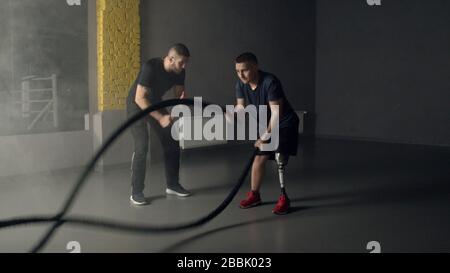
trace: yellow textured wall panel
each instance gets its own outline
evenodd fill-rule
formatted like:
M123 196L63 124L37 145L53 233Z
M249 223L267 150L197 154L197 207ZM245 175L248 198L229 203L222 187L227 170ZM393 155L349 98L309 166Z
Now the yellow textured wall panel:
M140 29L139 0L97 0L97 32L98 74L98 106L100 111L111 110L121 110L125 109L125 103L129 88L132 84L140 68Z

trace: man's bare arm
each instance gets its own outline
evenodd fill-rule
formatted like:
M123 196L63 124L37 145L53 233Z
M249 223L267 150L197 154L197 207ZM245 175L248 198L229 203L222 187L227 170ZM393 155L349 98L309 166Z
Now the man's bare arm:
M150 91L150 89L144 86L140 85L137 86L137 87L135 99L135 103L143 110L144 110L151 106L151 103L149 99L148 100L148 95ZM165 115L158 111L154 111L150 113L150 116L154 118L156 120L161 123L161 121Z
M174 93L175 97L179 99L183 99L187 97L186 90L185 91L185 86L183 85L176 85L174 88Z
M245 108L245 99L238 98L237 101L236 110L239 111L244 110Z
M270 133L272 132L272 128L274 128L280 124L275 124L280 121L279 120L281 111L283 104L283 100L281 99L277 101L269 101L269 105L271 110L271 118L266 131L262 136L261 134L261 138L256 141L255 146L256 147L260 149L261 149L261 145L268 142L270 138Z
M267 134L271 133L272 129L276 124L275 123L277 122L277 118L279 123L280 115L282 112L283 103L283 99L281 99L277 101L269 101L269 105L271 110L271 117L270 121L268 125L267 132L266 131Z

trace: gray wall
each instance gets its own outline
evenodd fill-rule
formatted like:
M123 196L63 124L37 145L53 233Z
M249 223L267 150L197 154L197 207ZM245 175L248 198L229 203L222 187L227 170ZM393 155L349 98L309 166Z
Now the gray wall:
M437 145L450 145L450 0L399 0L383 1L380 7L369 7L364 0L337 1L333 0L317 0L317 54L316 91L317 135L357 138L395 142Z
M0 32L5 30L17 31L15 38L24 43L21 47L17 47L12 59L26 59L27 54L36 55L33 59L20 64L24 67L28 65L29 70L14 69L10 64L2 62L5 56L12 52L4 48L5 40L9 33L5 34L0 44L0 64L1 78L0 90L9 89L14 89L12 72L16 72L17 79L29 73L47 74L59 72L66 75L64 88L68 83L85 87L80 89L72 88L81 92L72 97L74 104L87 109L88 95L87 80L88 76L87 53L87 10L91 14L90 30L96 30L95 1L89 1L90 8L84 5L70 8L64 1L54 0L23 0L19 1L11 0L7 1L0 1L0 23L11 22L17 25L0 25ZM0 177L39 172L48 172L53 170L77 167L85 165L93 154L93 142L92 125L90 130L84 131L84 118L81 118L80 126L75 131L67 132L58 132L28 135L0 136ZM96 83L95 62L88 68L92 72L89 80ZM96 39L95 35L89 40L94 51L89 53L96 55ZM59 41L56 45L48 46L50 41L55 39ZM21 16L14 17L15 13L11 13L11 7ZM53 62L50 66L39 61L46 61ZM27 52L20 50L24 46L29 48ZM96 94L96 89L90 89L91 93ZM64 53L70 52L69 56L65 56ZM41 54L43 49L47 54ZM41 43L44 39L46 43Z
M53 170L84 166L88 161L92 155L92 134L88 131L80 131L76 132L65 132L42 134L11 136L0 136L0 177L11 176L21 174L26 174L40 172L47 172Z
M83 130L83 114L88 112L87 69L88 57L87 34L87 5L75 6L69 6L66 1L54 0L5 0L0 2L0 129L0 135L11 135ZM51 122L39 121L31 131L26 128L33 120L35 113L29 118L23 117L20 113L21 109L19 104L10 105L12 101L20 100L19 94L14 94L10 91L21 90L22 77L31 76L48 77L56 73L58 84L58 112L60 124L58 128L52 128ZM49 93L31 93L31 99L43 100L49 98ZM42 110L43 103L32 103L31 110ZM49 83L38 85L35 81L31 88L48 88Z
M187 85L191 95L202 96L206 100L220 104L231 104L235 103L234 88L237 79L234 68L234 58L244 51L252 51L259 57L262 69L276 74L282 81L288 98L297 110L311 110L314 106L313 100L314 82L314 43L315 5L313 1L286 0L282 1L270 0L167 0L142 0L142 56L144 60L157 56L163 56L171 44L179 41L189 45L192 55L187 75Z

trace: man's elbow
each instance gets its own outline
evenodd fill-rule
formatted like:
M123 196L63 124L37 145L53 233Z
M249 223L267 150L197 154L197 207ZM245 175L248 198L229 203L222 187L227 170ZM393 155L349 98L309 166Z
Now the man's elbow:
M135 99L135 103L140 107L142 108L144 106L145 98L141 98L139 97Z

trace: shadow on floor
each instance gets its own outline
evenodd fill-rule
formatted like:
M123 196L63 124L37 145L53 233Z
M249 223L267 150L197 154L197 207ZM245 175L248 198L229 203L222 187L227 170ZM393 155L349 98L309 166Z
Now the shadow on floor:
M213 234L249 225L253 225L293 217L293 215L300 216L300 212L315 210L326 208L335 208L353 206L359 206L379 204L384 205L398 203L413 202L426 199L432 199L438 197L442 197L445 201L450 195L450 185L447 183L438 183L431 186L425 185L413 188L407 188L401 187L397 188L364 190L338 193L334 193L316 196L290 199L292 203L309 202L321 202L320 204L310 205L292 206L289 214L285 216L275 216L262 218L257 220L242 222L210 230L185 239L167 247L161 250L162 253L173 252L188 244ZM263 202L261 206L272 205L277 202ZM216 188L203 188L207 192ZM228 188L228 185L222 187Z

